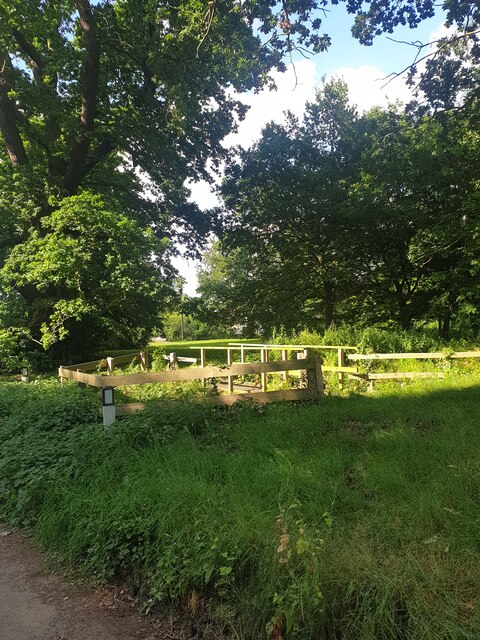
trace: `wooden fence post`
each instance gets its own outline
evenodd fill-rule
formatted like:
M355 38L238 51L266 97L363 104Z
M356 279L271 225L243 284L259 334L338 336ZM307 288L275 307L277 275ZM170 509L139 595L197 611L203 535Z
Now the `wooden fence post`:
M324 387L323 380L322 363L321 358L317 356L314 358L315 364L316 381L318 397L324 397Z
M342 348L338 348L338 367L345 367L345 352ZM343 389L345 379L345 375L342 371L338 374L338 378L339 388Z
M324 396L323 379L321 360L319 357L315 357L309 361L310 367L307 371L307 387L313 391L313 395L319 398Z
M202 369L206 366L206 351L204 348L200 348L200 365ZM205 387L207 386L207 381L206 379L202 379L202 386Z
M175 352L170 352L169 355L169 360L168 367L171 371L172 370L176 368L178 363L177 356Z
M286 361L288 358L288 353L286 349L282 349L281 353L281 357L282 361ZM287 371L284 371L282 375L284 382L287 382L289 376Z
M147 371L149 366L149 356L148 351L141 351L139 355L140 355L140 366L142 371Z
M245 358L244 345L242 344L240 348L240 362L243 363L245 362Z
M267 374L265 373L261 373L261 383L262 391L265 392L267 391ZM268 350L266 349L261 349L261 362L268 362Z
M227 376L228 393L231 394L233 393L233 376ZM230 368L233 362L232 353L232 349L228 347L227 352L227 364Z
M114 358L112 357L108 357L106 358L107 368L107 372L110 376L113 372L114 368Z
M299 380L300 384L303 380L303 384L307 384L308 386L308 380L307 376L308 374L306 370L299 370ZM306 359L308 354L308 350L307 349L303 349L302 351L297 352L297 360L301 360Z

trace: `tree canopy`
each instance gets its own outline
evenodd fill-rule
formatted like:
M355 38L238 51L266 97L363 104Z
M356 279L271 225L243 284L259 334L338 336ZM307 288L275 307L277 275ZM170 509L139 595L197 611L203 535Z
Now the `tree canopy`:
M193 255L216 221L212 213L204 214L189 199L188 180L211 179L210 170L220 167L229 156L220 142L244 117L246 108L237 95L272 84L270 69L285 70L285 56L327 50L331 40L322 23L326 11L334 10L338 0L248 0L244 2L184 0L166 3L155 0L0 0L0 333L9 345L21 335L26 344L48 347L57 359L80 357L107 345L126 346L140 343L158 322L158 312L175 293L171 286L175 274L169 263L177 240ZM285 132L271 127L257 149L258 156L273 154L261 174L273 188L280 173L287 193L269 191L271 202L302 192L298 225L266 208L247 209L250 238L258 232L265 242L270 233L268 267L273 279L281 258L276 237L266 230L266 220L272 215L281 237L291 233L290 248L314 265L308 305L333 319L337 293L348 282L350 292L359 275L358 267L345 267L345 247L340 241L351 208L353 183L358 197L374 184L366 185L353 160L361 152L362 136L371 141L366 120L360 123L337 85L337 102L324 91L303 123L290 123ZM428 96L429 109L468 113L470 131L478 114L479 10L476 1L446 2L442 5L451 30L428 59L419 87ZM378 33L392 32L399 23L414 26L435 12L434 0L344 0L355 22L351 33L367 46ZM409 271L422 262L424 251L439 252L447 238L441 230L422 235L418 250L405 240L408 251L402 258ZM462 127L445 120L441 128L445 139L453 140ZM309 246L297 236L315 229ZM268 183L262 187L251 178L250 187L268 194ZM319 225L314 209L320 202L325 213ZM439 289L439 278L429 275L431 291ZM253 154L242 170L245 185L247 167L256 161ZM244 260L237 236L236 259ZM413 118L426 117L415 106ZM442 221L450 216L443 207ZM234 192L224 194L233 202Z
M3 305L18 304L23 310L19 327L32 341L55 347L58 340L85 345L85 352L97 349L103 341L132 343L153 328L164 291L159 285L146 288L155 278L168 285L168 261L176 238L192 250L209 229L209 219L189 200L185 180L208 177L207 164L218 165L226 153L220 143L242 117L246 109L233 93L257 89L267 83L270 68L284 69L283 54L294 46L322 47L311 19L316 2L298 2L289 18L271 3L190 2L55 0L0 0L0 186L0 294ZM119 334L99 330L105 326L123 328ZM266 45L252 27L255 22L263 38L270 38Z
M441 336L448 339L452 318L461 319L475 336L478 331L480 288L478 284L479 253L477 240L480 227L478 208L480 169L480 137L461 112L451 112L436 120L420 111L405 113L394 105L387 109L376 108L361 116L349 105L346 84L336 79L319 89L315 102L308 104L302 122L290 116L286 125L267 125L259 142L248 150L239 150L237 157L230 162L221 191L224 201L219 243L210 254L200 277L200 290L208 306L226 310L237 322L246 323L246 318L266 330L282 325L289 329L330 327L333 322L371 323L393 321L408 329L415 320L437 320Z

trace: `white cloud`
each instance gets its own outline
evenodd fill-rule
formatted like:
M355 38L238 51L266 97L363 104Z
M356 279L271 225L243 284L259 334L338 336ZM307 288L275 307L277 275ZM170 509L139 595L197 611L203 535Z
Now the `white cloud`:
M190 201L196 202L200 209L204 210L212 208L219 204L218 198L214 192L211 184L204 180L201 181L189 183L187 185L191 192Z
M394 103L398 100L402 103L406 103L411 99L412 95L410 90L401 78L394 78L388 83L385 72L376 67L365 65L356 68L352 67L345 67L336 69L328 76L327 81L334 77L343 78L348 85L350 102L358 107L359 112L363 112L375 106L380 106L385 107L389 104Z
M247 148L260 137L262 128L270 121L278 123L284 122L284 112L289 110L299 117L303 113L306 102L314 98L317 80L316 76L317 68L313 60L305 59L288 65L286 73L273 72L272 77L277 87L276 90L265 89L257 93L250 93L238 97L250 108L245 119L239 125L238 132L227 136L223 143L226 148L236 145L240 145Z

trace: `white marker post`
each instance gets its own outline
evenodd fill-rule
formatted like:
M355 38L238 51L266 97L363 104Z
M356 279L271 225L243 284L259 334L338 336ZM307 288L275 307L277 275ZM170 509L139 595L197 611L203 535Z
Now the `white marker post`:
M103 425L106 427L110 425L115 422L116 415L115 406L114 391L114 387L102 387L101 392L102 401L102 405Z

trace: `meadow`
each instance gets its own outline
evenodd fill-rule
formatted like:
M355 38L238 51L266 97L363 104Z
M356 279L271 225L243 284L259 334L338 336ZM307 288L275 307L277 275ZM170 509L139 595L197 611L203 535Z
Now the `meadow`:
M471 369L448 371L444 380L380 385L374 395L348 391L317 402L258 406L214 407L196 397L191 385L183 402L153 401L143 413L125 418L106 431L98 422L97 395L90 390L46 380L26 385L10 382L0 383L0 520L30 528L36 541L65 567L92 580L122 583L135 594L143 611L170 611L177 616L189 616L202 626L205 638L326 640L334 638L372 640L472 640L480 637L480 530L480 435L479 428L480 372Z

